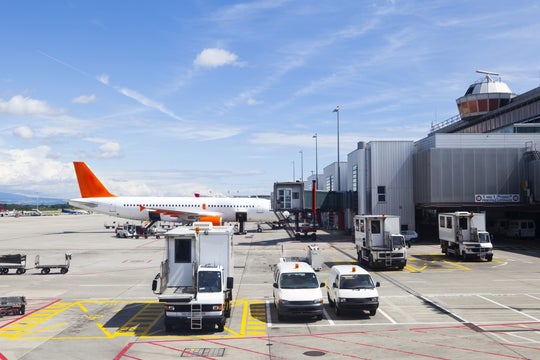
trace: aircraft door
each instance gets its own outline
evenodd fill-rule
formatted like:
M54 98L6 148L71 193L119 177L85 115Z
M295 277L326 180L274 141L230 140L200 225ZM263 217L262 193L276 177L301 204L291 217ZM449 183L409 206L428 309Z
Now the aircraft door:
M116 212L116 205L112 203L110 203L109 206L109 215L117 215Z
M196 250L194 249L195 239L192 237L181 237L179 238L174 238L168 239L168 261L169 267L168 286L193 286L193 262L192 264L193 255Z
M239 224L239 229L238 233L243 234L245 233L244 226L244 225L247 220L247 212L236 212L235 216L236 218L236 220Z

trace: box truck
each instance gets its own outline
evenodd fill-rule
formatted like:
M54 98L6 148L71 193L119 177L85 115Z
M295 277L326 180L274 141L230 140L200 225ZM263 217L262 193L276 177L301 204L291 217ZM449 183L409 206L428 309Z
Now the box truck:
M406 244L404 236L400 232L400 220L399 216L381 214L383 215L356 215L354 218L354 236L359 265L363 266L386 268L395 268L402 269L406 266L407 258Z
M485 213L475 213L464 211L459 211L450 213L439 213L438 218L439 236L442 253L448 255L452 255L460 257L464 260L475 258L484 259L491 261L493 257L493 248L490 235L486 230L486 222Z
M233 282L232 273L233 269L232 248L233 226L215 226L208 222L196 222L190 227L178 227L165 234L165 258L161 265L161 270L153 280L152 289L158 296L159 301L165 304L164 315L165 331L170 332L176 326L192 330L205 329L223 331L227 316L230 318Z

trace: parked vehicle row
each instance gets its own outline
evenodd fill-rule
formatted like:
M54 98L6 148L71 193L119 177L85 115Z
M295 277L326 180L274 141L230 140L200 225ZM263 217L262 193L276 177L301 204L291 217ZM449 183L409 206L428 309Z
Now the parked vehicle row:
M316 273L310 265L304 262L295 262L283 261L278 263L274 271L273 295L275 307L280 321L287 317L314 317L318 320L323 319L323 299L322 288L326 287L327 296L330 307L335 309L336 315L340 315L345 311L353 313L362 313L367 310L371 316L375 315L379 305L378 292L379 282L374 283L369 273L358 265L335 265L330 270L327 282L319 282Z

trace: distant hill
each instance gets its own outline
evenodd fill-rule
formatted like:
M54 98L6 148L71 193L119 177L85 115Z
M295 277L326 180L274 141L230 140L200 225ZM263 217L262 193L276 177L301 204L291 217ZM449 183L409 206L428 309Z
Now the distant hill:
M36 197L27 196L19 194L0 192L0 204L8 204L31 205L37 205L35 204L44 205L51 205L62 204L67 202L67 200L54 198Z

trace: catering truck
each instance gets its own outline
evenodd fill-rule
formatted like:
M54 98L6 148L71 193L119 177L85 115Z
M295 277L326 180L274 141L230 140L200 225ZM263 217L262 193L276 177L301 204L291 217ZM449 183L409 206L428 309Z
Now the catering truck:
M359 264L362 266L385 268L395 268L402 269L406 266L407 258L406 244L404 236L400 232L400 220L399 216L381 214L383 215L356 215L354 218L354 232L355 245Z
M438 215L439 231L439 236L442 253L448 255L452 255L460 257L464 260L475 258L484 259L491 261L493 257L493 248L490 235L486 230L486 222L485 213L475 213L464 211L458 211L450 213L441 213Z
M164 319L165 331L170 332L176 326L193 330L204 329L223 331L225 324L226 318L230 316L233 284L232 242L233 226L215 226L208 222L194 222L191 227L178 227L165 233L165 258L161 264L161 270L153 280L152 289L158 296L159 302L165 303Z

